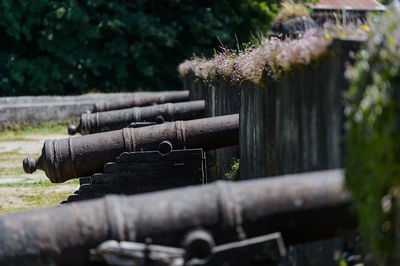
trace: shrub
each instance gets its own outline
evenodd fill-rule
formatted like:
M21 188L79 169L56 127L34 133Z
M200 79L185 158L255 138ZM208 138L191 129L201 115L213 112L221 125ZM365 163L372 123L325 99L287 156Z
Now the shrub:
M372 26L366 47L360 51L356 57L357 61L347 72L351 82L348 99L348 103L345 112L348 118L348 133L346 175L347 185L351 191L359 214L359 222L361 235L379 264L391 265L390 261L390 255L393 251L394 237L394 226L391 207L391 193L393 188L400 185L400 48L400 14L393 10L387 12Z
M297 17L301 17L303 16L309 18L310 14L307 8L303 5L298 3L294 3L293 1L285 1L283 2L279 12L275 18L273 23L283 23L289 19Z

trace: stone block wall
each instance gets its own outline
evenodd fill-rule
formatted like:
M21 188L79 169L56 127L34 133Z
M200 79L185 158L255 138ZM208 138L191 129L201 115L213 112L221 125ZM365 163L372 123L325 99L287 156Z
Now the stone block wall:
M80 114L88 110L92 110L95 103L101 101L105 101L127 97L132 97L134 93L106 93L104 94L91 94L76 96L31 96L9 97L0 97L0 130L7 128L11 128L13 125L22 123L34 126L40 123L46 122L64 122L79 118Z

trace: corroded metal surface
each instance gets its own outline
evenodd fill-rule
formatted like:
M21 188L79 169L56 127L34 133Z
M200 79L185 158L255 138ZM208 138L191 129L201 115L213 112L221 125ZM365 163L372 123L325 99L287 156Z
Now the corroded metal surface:
M123 152L158 150L158 147L161 142L167 140L171 143L174 149L191 148L202 148L206 150L214 149L238 144L239 126L239 117L237 114L217 117L185 121L179 121L141 128L127 128L120 130L56 140L46 140L43 147L41 156L36 160L30 157L24 158L23 165L25 172L32 173L38 169L42 169L51 181L57 183L63 182L70 179L93 174L101 171L105 163L113 161Z
M189 91L175 91L153 92L140 92L132 97L116 100L107 101L101 102L95 104L93 112L101 112L126 108L144 106L148 105L165 103L172 102L181 102L189 100Z
M0 265L87 265L90 250L107 240L128 241L146 243L146 239L151 239L153 244L181 247L184 238L190 231L200 228L210 232L217 245L280 231L286 245L334 236L355 227L356 223L353 213L349 210L350 196L344 187L343 173L340 169L272 178L260 179L237 183L219 181L206 186L197 186L132 196L109 196L102 199L71 204L61 207L8 214L0 216Z
M117 110L105 112L99 112L91 114L89 113L83 113L80 119L80 123L78 126L70 125L68 128L69 135L73 135L79 132L83 135L103 132L121 129L129 126L133 122L156 122L159 117L164 121L188 120L200 118L204 117L205 103L203 99L199 101L194 101L178 103L170 103L158 105Z
M183 241L183 248L180 248L125 241L108 240L95 249L90 250L91 261L102 263L109 265L116 265L137 266L141 265L164 266L227 266L260 265L278 266L281 259L286 256L286 250L280 233L274 233L215 246L215 243L210 233L203 230L196 230L189 233Z
M65 204L80 200L84 200L96 198L109 194L120 194L129 195L162 190L198 184L207 184L207 177L205 171L205 156L202 149L194 149L172 150L168 141L165 141L160 144L160 151L125 152L116 158L116 162L112 162L106 163L101 173L97 173L85 178L80 178L81 187L70 196L62 203Z

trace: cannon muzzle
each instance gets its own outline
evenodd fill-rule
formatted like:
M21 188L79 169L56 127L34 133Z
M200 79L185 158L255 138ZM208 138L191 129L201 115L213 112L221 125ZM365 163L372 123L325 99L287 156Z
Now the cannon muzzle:
M120 130L56 140L46 140L43 147L41 155L37 160L29 157L24 159L23 166L25 172L31 173L38 169L44 170L51 182L57 183L64 182L70 179L90 175L101 171L105 163L114 161L123 152L158 150L159 144L167 139L172 145L173 149L194 148L202 148L205 150L209 150L238 144L239 132L239 114L185 121L179 121L141 128L127 128Z
M209 232L217 245L280 231L286 245L304 242L331 237L356 228L356 218L350 207L350 196L344 187L343 171L339 170L330 170L232 183L221 181L205 186L195 186L134 196L110 196L100 199L70 204L60 207L9 214L0 216L0 265L30 265L88 265L89 249L94 248L107 240L128 241L146 243L146 239L151 239L153 244L181 247L184 238L188 233L200 228Z
M205 107L204 99L199 101L193 101L178 103L170 103L143 107L139 107L103 112L91 113L83 113L81 116L79 126L69 125L68 132L71 136L78 132L84 135L109 131L121 129L129 126L133 122L152 122L159 123L158 119L165 121L188 120L200 118L204 117Z
M134 107L146 106L155 104L159 104L171 102L183 102L189 100L189 90L183 91L175 91L153 92L140 92L132 97L117 100L107 101L100 102L95 104L93 112L101 112L113 110L129 108Z

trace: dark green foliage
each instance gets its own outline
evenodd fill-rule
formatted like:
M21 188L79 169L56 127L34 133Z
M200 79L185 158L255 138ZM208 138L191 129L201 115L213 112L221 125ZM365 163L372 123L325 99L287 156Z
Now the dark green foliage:
M226 174L225 172L225 176L228 180L235 181L239 181L240 179L240 163L239 159L235 159L232 163L230 167L230 169Z
M394 265L389 262L394 242L394 228L393 214L391 208L391 189L400 185L400 48L400 14L392 9L384 15L372 28L372 33L369 38L365 49L361 50L357 56L357 61L350 73L351 81L351 87L349 93L349 101L346 111L349 123L348 148L346 171L347 184L356 202L359 214L360 231L364 241L372 251L380 265Z
M202 0L139 0L135 1L77 0L0 0L0 95L39 94L73 94L93 90L103 91L122 90L148 90L175 89L180 87L176 68L179 63L194 53L208 55L220 44L217 37L228 47L236 47L236 34L239 42L246 42L250 32L267 28L277 10L277 1L237 0L206 1Z
M386 5L388 5L392 3L394 1L392 0L379 0L380 3Z

